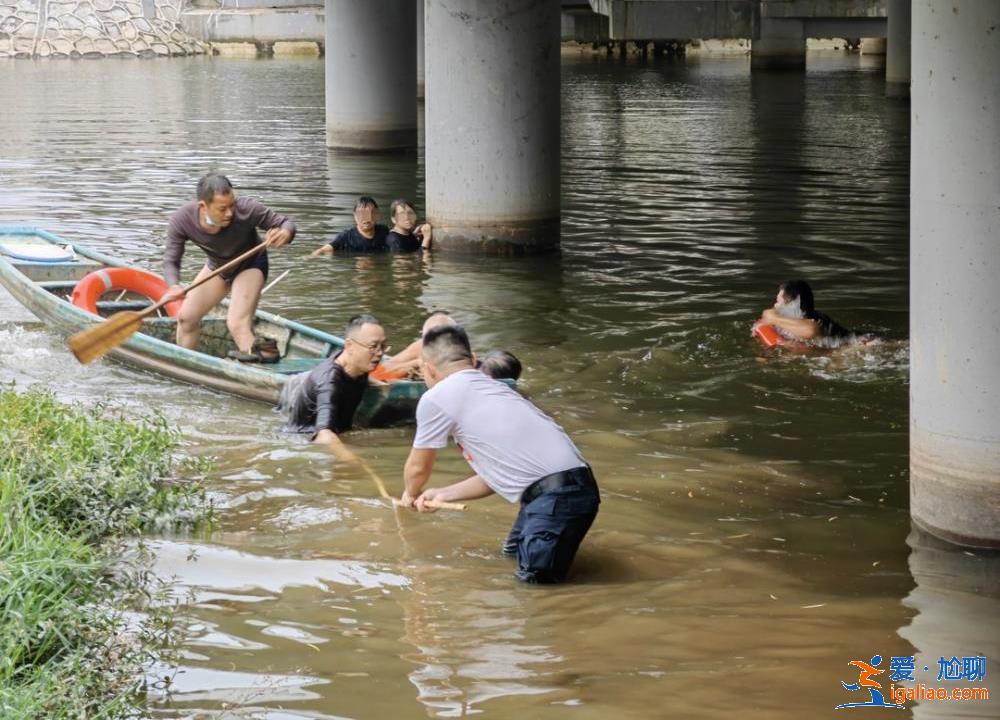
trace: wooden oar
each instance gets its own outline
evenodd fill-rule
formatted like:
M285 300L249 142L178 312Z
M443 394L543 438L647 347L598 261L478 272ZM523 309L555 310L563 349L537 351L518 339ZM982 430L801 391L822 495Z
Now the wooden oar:
M179 298L163 298L154 304L140 311L125 311L119 312L93 327L76 333L68 339L68 346L81 363L86 364L94 361L124 342L139 329L143 318L154 313L169 302ZM226 271L235 267L268 246L267 243L262 243L231 260L212 272L183 289L179 297L183 297L190 291Z

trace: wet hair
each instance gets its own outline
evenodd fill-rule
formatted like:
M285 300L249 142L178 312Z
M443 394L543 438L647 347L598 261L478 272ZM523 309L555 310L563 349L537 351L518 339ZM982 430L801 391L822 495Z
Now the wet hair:
M422 325L422 332L428 331L434 327L438 327L445 325L457 326L458 322L446 311L440 310L436 310L426 317ZM431 324L429 328L429 323Z
M350 318L345 329L345 338L349 338L357 334L364 325L371 324L382 327L382 323L373 315L366 313L361 313Z
M792 302L798 297L800 307L804 313L815 313L815 307L813 293L808 283L803 280L790 280L783 283L779 286L779 291L784 294L787 302Z
M378 205L375 199L369 196L360 196L355 203L354 210L356 211L361 209L370 208L378 209Z
M522 370L522 366L520 362L512 353L505 351L491 351L483 360L479 369L487 375L495 379L509 379L516 380L520 377Z
M463 361L472 362L472 353L470 343L466 332L459 326L448 325L431 329L423 336L422 345L422 352L425 360L435 367L440 369L452 363Z
M210 204L216 195L225 195L230 194L233 190L233 186L229 179L223 175L215 173L208 173L199 180L197 186L197 200Z
M394 199L390 206L390 217L394 219L397 212L400 208L409 208L415 211L415 208L409 200L402 198Z

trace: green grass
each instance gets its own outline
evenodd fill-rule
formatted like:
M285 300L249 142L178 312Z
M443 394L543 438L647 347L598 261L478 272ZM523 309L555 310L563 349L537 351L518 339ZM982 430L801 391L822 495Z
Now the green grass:
M134 538L151 527L190 526L209 519L211 511L199 484L177 480L177 473L186 471L174 460L180 437L159 416L128 420L119 411L104 405L87 409L62 405L46 392L19 392L0 386L0 716L6 720L36 718L130 718L139 716L145 697L142 669L155 653L162 653L173 637L168 605L149 601L154 588L146 570L148 559Z

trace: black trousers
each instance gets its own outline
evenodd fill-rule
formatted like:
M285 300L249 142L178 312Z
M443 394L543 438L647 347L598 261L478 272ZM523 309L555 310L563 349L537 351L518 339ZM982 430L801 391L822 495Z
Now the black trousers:
M506 555L516 555L518 568L515 574L520 580L531 583L559 583L565 580L578 548L596 517L600 501L597 485L566 485L543 493L523 504L502 550Z

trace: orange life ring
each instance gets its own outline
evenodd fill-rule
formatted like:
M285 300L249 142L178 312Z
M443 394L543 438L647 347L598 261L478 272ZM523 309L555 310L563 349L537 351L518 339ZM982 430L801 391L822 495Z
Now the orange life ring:
M765 346L772 347L782 344L782 339L774 326L767 324L763 324L759 321L752 327L752 334L758 338Z
M97 302L105 293L124 290L145 296L154 302L159 301L168 289L166 281L156 274L135 268L113 267L92 272L77 283L72 294L72 304L94 314L98 314ZM177 300L166 304L163 309L168 316L177 317L183 301Z
M379 381L389 383L404 379L408 376L406 370L388 370L382 363L373 370L369 373L369 377Z

